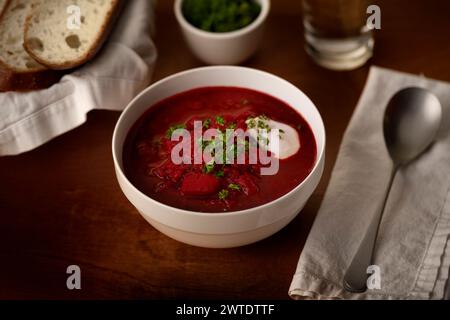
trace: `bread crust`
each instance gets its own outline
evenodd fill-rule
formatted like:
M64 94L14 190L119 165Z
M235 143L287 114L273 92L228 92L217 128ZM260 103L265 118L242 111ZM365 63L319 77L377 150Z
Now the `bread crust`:
M0 92L17 91L27 91L47 88L60 80L63 75L61 71L50 70L43 66L42 68L34 71L18 71L13 69L0 60ZM11 3L11 0L6 0L4 10L0 14L0 21Z
M0 7L0 21L2 17L2 16L5 11L5 9L9 6L9 2L12 0L5 0L5 2L3 8Z
M43 89L47 88L59 81L64 74L63 72L47 69L43 69L38 71L28 72L17 72L12 70L0 62L0 92L17 91L27 91Z
M24 48L31 57L41 64L51 69L58 70L64 70L76 68L88 62L99 52L112 30L126 1L122 0L113 0L114 4L111 9L107 14L107 17L103 23L99 31L92 47L83 55L78 59L58 64L59 63L53 63L42 58L35 54L32 49L28 37L28 31L30 27L30 22L33 17L33 9L26 19L24 35Z

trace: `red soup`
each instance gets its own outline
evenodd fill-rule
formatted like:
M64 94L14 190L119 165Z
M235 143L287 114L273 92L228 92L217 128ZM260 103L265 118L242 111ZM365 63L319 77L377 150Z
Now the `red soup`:
M254 90L232 87L205 87L184 92L168 98L151 107L137 122L130 131L125 141L123 159L125 174L134 186L153 199L170 206L186 210L215 213L248 209L268 203L286 194L300 184L310 173L316 161L316 143L311 129L303 117L287 104L271 96ZM248 133L251 128L272 130L277 126L279 140L288 156L284 157L267 147L267 154L278 159L278 168L274 175L261 174L261 169L268 166L267 162L263 165L258 156L256 163L249 161L251 149L251 135L244 141L237 140L232 153L223 152L231 157L244 156L245 163L213 161L216 158L201 158L194 161L196 150L204 150L216 141L226 140L225 136L239 129ZM181 139L174 139L174 132L178 132L192 142L191 152L186 152L184 159L193 161L174 162L173 149L180 143ZM193 132L200 129L200 134L207 131L216 133L215 139L201 140ZM263 140L258 133L255 145L260 145ZM269 146L269 140L266 135L266 142Z

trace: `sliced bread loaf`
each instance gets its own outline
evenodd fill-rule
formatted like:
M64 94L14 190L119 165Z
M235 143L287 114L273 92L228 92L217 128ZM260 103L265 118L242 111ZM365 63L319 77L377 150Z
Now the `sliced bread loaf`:
M51 70L35 61L24 49L23 45L24 29L24 24L31 5L31 0L8 0L4 11L0 18L0 91L19 91L45 88L56 82L60 77L60 73Z
M31 7L31 0L6 0L3 13L0 17L0 92L7 91L22 91L46 88L59 80L61 73L51 70L35 61L23 48L24 24L27 16Z
M25 38L24 45L27 51L31 56L42 64L52 69L69 69L82 65L91 59L98 51L109 33L120 10L122 0L36 0L25 26Z

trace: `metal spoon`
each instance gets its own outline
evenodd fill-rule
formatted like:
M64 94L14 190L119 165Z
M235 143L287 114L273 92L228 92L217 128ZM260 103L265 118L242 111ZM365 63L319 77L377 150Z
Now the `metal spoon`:
M344 288L350 292L364 292L366 289L367 273L367 269L372 263L373 253L377 236L378 230L392 184L395 176L400 167L410 162L423 153L434 140L439 129L442 115L442 110L441 105L437 97L425 89L412 87L401 90L394 95L389 102L384 115L384 139L390 156L393 162L393 167L387 190L381 208L376 212L365 236L344 277Z

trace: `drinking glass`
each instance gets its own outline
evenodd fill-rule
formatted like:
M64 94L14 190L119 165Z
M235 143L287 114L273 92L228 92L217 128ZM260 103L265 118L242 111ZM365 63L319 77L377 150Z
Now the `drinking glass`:
M320 65L327 68L337 70L351 70L363 65L372 56L374 43L371 30L368 28L367 23L368 16L366 11L369 5L368 0L303 0L303 21L305 33L306 46L306 50L311 57Z

